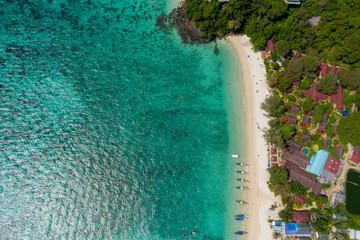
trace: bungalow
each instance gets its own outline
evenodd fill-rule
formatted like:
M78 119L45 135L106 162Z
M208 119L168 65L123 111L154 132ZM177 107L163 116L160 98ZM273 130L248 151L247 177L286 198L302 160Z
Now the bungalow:
M343 98L344 98L344 94L342 86L338 86L337 91L337 93L333 95L330 96L330 101L335 101L336 108L342 110L344 109Z
M343 67L339 67L339 69L338 67L336 73L338 74L340 72L344 70L344 68Z
M302 119L301 124L303 127L310 126L312 119L310 117L306 116L305 115Z
M316 112L316 110L314 109L310 111L307 113L307 115L312 117Z
M320 233L322 232L315 232L314 236L316 237L314 238L323 239L329 239L330 235L329 233L324 232Z
M311 138L311 135L306 133L305 133L300 136L300 140L303 140L307 142L310 142Z
M329 96L321 92L317 91L316 87L316 83L312 83L311 88L309 89L304 89L302 90L304 94L305 98L307 96L311 96L314 100L314 105L317 105L319 100L324 100Z
M328 156L321 174L321 178L323 178L326 182L331 183L332 183L333 179L336 175L338 175L340 168L341 170L342 163L341 161L331 156Z
M344 151L345 150L341 147L335 147L335 154L341 157L343 157Z
M291 150L283 153L281 157L282 159L291 163L299 167L304 169L310 164L309 157L301 152Z
M311 221L310 212L308 211L297 211L292 213L293 221L297 223L310 223Z
M334 213L333 215L333 219L336 221L345 221L347 220L347 216L343 213Z
M360 160L360 151L358 150L354 150L354 151L350 160L351 162L355 164L359 164Z
M323 139L324 146L324 150L328 149L329 146L328 141L327 139Z
M285 0L286 3L292 5L290 4L296 5L300 5L301 3L301 1L299 0Z
M327 124L326 122L322 122L319 124L318 131L319 133L324 134L326 132Z
M333 125L334 132L334 136L336 136L338 134L337 131L337 126L335 125Z
M315 177L310 173L303 170L297 167L292 167L290 171L290 175L289 179L293 181L297 181L301 183L302 185L311 190L314 194L315 195L319 195L321 192L322 188L322 184L317 182Z
M323 76L327 75L328 67L329 66L325 63L322 63L320 60L319 65L320 65L320 69L321 73L320 71L321 76Z
M305 205L305 200L306 202L307 196L305 195L301 195L299 196L295 196L295 201L298 202L303 206Z
M298 121L296 116L291 116L293 115L289 116L288 117L287 123L291 125L297 125L297 121Z
M268 40L267 45L270 51L271 52L275 52L275 43L273 39L269 39L271 40Z
M297 114L299 113L301 109L300 106L295 105L291 105L291 112Z
M286 148L290 150L301 151L302 145L298 143L297 143L293 140L289 140L286 145Z
M330 70L329 74L336 74L336 66L332 65Z
M302 57L302 56L301 52L296 52L292 60L296 61L297 59Z
M315 16L313 17L308 20L310 24L312 27L317 26L321 19L321 16Z
M324 115L323 113L323 122L328 122L329 116L329 115L325 113Z
M297 223L291 222L293 223L285 223L285 234L286 236L301 235L310 235L311 233L310 228L308 223Z

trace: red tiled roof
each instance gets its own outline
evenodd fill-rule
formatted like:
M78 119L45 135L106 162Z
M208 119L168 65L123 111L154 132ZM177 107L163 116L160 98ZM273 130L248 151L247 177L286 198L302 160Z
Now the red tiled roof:
M327 159L323 169L332 173L336 175L338 172L341 166L341 161L331 156L330 155Z
M273 39L269 39L271 40L268 40L267 44L270 51L273 52L275 51L275 43Z
M359 164L360 162L360 151L354 151L352 156L350 160L352 160L350 161L356 164Z
M276 156L272 156L271 159L272 162L277 162L277 157Z
M276 154L276 148L271 148L271 154Z
M306 198L307 200L307 196L305 195L299 195L301 196L296 196L295 199L295 201L299 202L301 205L304 205L305 203Z
M296 86L300 85L301 81L294 81L293 83L292 81L292 86Z
M271 163L271 167L278 167L278 163Z
M323 76L327 75L328 65L325 63L319 62L320 67L321 71L321 76Z
M336 105L336 108L341 110L344 109L343 99L344 95L343 89L342 86L339 86L337 89L337 94L331 95L330 97L330 101L335 101Z
M329 73L330 74L336 74L336 66L333 65L332 64L331 69Z
M298 59L299 58L303 57L302 56L301 52L296 52L296 54L295 54L293 59L294 61Z
M319 100L324 100L329 96L323 93L318 91L317 91L316 87L316 83L313 83L310 89L304 89L302 90L304 94L305 98L307 96L311 96L314 100L314 104L317 105Z
M336 73L338 73L344 70L343 67L339 67L339 69L338 67Z
M293 219L294 222L299 223L309 223L311 222L310 213L309 211L297 211L299 212L294 212L292 213Z

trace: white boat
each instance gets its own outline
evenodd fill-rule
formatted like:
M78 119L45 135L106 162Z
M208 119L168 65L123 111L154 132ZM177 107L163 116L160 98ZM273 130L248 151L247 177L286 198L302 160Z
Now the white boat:
M235 154L230 154L230 157L235 158L239 158L239 155Z

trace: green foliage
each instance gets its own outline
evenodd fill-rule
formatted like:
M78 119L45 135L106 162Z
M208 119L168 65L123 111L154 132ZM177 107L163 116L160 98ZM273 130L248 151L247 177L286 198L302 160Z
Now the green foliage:
M284 57L289 54L291 49L290 50L290 46L288 42L284 40L280 40L276 42L276 51L280 57L281 56Z
M317 112L312 116L313 122L314 123L316 124L322 122L323 120L323 114Z
M280 129L280 132L281 130L283 140L285 141L289 140L294 136L295 132L294 128L288 124L284 124Z
M271 65L272 69L274 70L278 70L280 66L279 65L277 62L273 62Z
M326 204L328 204L328 200L327 196L323 195L319 195L315 197L314 200L317 206L318 207L322 206Z
M358 70L348 70L348 69L341 71L338 75L342 86L345 88L346 88L351 91L356 90L357 90L357 93L360 93L360 71Z
M331 187L333 185L331 184L325 183L321 184L323 185L323 189L327 189Z
M334 136L334 128L330 125L327 126L326 135L331 138Z
M332 95L337 93L338 81L336 76L331 74L324 76L320 79L318 84L317 85L317 89L322 92L329 95Z
M286 59L281 62L282 67L286 68L288 65L290 61Z
M317 220L312 223L312 226L313 230L321 232L330 232L331 228L327 219L323 218L318 218Z
M313 100L309 95L304 102L303 101L302 108L304 112L308 112L312 110L314 107Z
M314 79L312 78L304 78L301 82L299 86L303 89L310 89L311 85L314 81Z
M355 146L360 146L360 133L359 135L360 129L360 112L354 112L352 116L345 117L341 117L337 130L339 137L340 141L345 144L350 143Z
M297 181L292 181L290 182L291 188L291 192L298 196L306 194L306 193L308 190L307 188L302 185Z
M292 219L292 214L284 210L281 210L278 214L279 217L281 221L286 222L290 222Z
M274 96L267 97L263 103L261 104L261 108L268 113L268 116L273 117L277 117L285 112L286 108L282 100L278 95L274 95Z
M277 87L281 92L285 93L289 89L292 84L290 79L284 76L283 76L279 78L277 83Z
M273 193L274 191L275 196L277 196L279 195L284 198L288 198L289 197L291 193L290 184L286 182L282 184L278 184L270 185L271 186L270 189Z
M267 171L269 172L270 176L270 181L269 179L270 184L282 184L287 182L288 176L288 171L283 167L275 167L273 168L268 168Z
M308 55L307 55L300 59L301 60L304 71L308 73L315 73L317 70L319 65L317 60L314 56Z
M292 81L300 81L302 78L303 72L303 68L302 63L300 59L299 59L295 61L290 61L285 69L286 74L287 72L287 77Z

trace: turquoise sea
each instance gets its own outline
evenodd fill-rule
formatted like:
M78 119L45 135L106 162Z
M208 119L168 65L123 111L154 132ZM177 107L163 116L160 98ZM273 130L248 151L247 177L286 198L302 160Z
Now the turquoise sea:
M234 133L240 134L241 129L234 131L232 127L242 116L231 107L234 100L239 98L236 83L238 71L234 65L235 58L228 44L223 41L206 45L183 44L174 29L156 26L156 19L167 10L166 0L85 0L0 0L0 172L0 239L183 239L183 234L192 231L198 232L192 239L228 239L230 217L235 206L231 197L234 191L234 160L227 157L230 151L239 151L233 141Z

